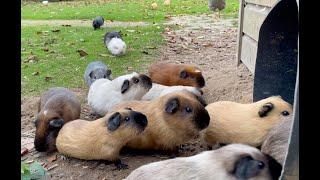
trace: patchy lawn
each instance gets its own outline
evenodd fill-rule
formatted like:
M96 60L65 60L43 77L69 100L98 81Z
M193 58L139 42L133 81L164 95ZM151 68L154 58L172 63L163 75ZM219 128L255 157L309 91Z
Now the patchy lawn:
M70 1L50 3L47 7L38 2L24 2L22 5L22 19L35 19L33 20L42 19L92 19L97 16L100 15L109 20L124 21L138 21L159 22L165 20L165 16L169 15L196 14L211 13L207 6L208 0L172 0L170 5L164 5L162 0L102 0L98 1ZM238 17L239 0L226 0L226 9L222 10L221 16L226 17ZM151 9L151 5L155 1L159 7L155 10Z
M71 88L84 87L83 74L88 63L98 59L104 62L112 69L114 77L133 71L141 71L156 57L157 53L156 48L162 45L164 41L162 34L163 26L154 26L124 28L124 27L103 29L94 31L91 27L55 27L49 26L23 27L22 30L21 68L22 88L21 92L23 96L35 95L50 87L57 86L62 86ZM121 30L123 34L123 38L128 46L128 52L125 56L117 57L111 56L103 43L103 37L106 31ZM82 49L89 54L81 58L77 50ZM141 51L147 51L150 54L146 54ZM54 32L57 29L61 31Z

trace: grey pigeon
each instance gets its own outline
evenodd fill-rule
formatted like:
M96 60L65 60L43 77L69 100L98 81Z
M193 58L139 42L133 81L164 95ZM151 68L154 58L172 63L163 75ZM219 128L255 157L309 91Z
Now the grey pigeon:
M107 69L109 68L101 61L95 61L90 63L89 63L85 71L84 77L85 83L86 83L88 87L90 87L92 83L96 80L101 78L105 78L111 80L112 80L112 73L111 69Z
M100 28L100 25L101 27L104 23L104 18L101 16L96 17L93 21L93 25L95 31L97 29Z
M224 9L226 5L226 4L225 0L209 0L208 3L209 9L212 11L216 11L217 8L219 13L218 15L220 18L220 11Z

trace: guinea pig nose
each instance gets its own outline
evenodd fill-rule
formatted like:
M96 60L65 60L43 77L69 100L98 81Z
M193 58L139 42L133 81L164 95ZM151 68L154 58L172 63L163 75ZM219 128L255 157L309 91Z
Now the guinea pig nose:
M201 88L205 86L205 81L203 77L198 77L197 80L198 86Z
M34 140L34 145L36 150L39 152L45 152L47 149L46 143L35 141Z
M134 120L140 125L144 127L147 126L148 123L147 118L144 114L137 112L135 112L134 115Z

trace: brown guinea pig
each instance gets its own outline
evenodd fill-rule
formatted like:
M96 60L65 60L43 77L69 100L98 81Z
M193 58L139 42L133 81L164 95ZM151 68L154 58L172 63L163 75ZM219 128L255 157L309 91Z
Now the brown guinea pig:
M199 132L208 126L210 119L208 112L205 110L204 101L199 100L199 97L187 91L177 91L149 101L132 101L120 103L114 107L114 110L120 109L125 107L129 107L146 115L148 119L148 125L143 133L128 142L127 147L135 149L144 149L167 150L175 150L176 146L180 145L190 140L194 137L199 134Z
M202 180L271 180L279 178L281 171L281 167L264 155L256 148L241 144L231 144L212 151L205 151L193 156L187 157L181 157L152 163L141 166L132 172L125 180L150 180L148 179L157 180L195 180L193 179Z
M279 163L280 163L283 167L286 156L288 150L289 138L293 121L292 120L293 116L291 114L290 116L282 117L282 118L281 122L280 122L274 126L272 128L267 135L261 147L261 151L265 154L267 154L275 159Z
M57 136L59 131L64 124L68 122L80 118L81 105L75 94L69 90L65 88L61 87L54 87L56 88L51 88L47 91L43 93L40 99L38 106L38 113L36 117L35 124L36 128L34 144L37 151L41 152L48 151L52 151L56 150L55 144L55 140Z
M152 82L168 86L175 86L179 85L188 86L198 87L201 88L205 86L205 81L203 76L200 70L196 67L192 65L181 64L165 63L155 63L157 64L152 64L148 69L148 71L149 75L152 80Z
M139 112L134 111L129 108L123 108L118 111L109 113L102 118L93 121L77 120L70 122L63 126L58 135L56 144L59 152L68 156L88 160L105 160L114 161L116 166L119 168L124 168L128 167L119 160L119 151L127 142L138 135L144 130L148 123L146 116Z
M241 143L246 144L257 147L261 145L264 139L268 132L273 126L281 121L281 117L286 116L292 113L292 106L277 96L273 96L256 102L255 103L245 104L227 101L221 101L209 104L206 108L209 112L211 121L210 122L209 127L205 129L201 135L203 139L209 144L207 145L213 145L217 143L222 143L226 144L233 143Z

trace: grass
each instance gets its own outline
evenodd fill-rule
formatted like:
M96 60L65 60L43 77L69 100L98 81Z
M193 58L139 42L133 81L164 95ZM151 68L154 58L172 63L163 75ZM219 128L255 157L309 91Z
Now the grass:
M151 62L156 55L156 51L154 48L161 46L164 41L161 32L164 30L162 26L131 27L129 28L118 27L120 28L98 30L94 31L91 27L60 27L39 26L35 27L22 27L21 69L22 87L21 92L23 96L30 96L38 94L48 88L55 86L60 86L72 88L81 88L85 87L83 79L83 74L88 63L98 59L103 61L112 69L112 73L114 77L118 76L122 74L128 73L127 69L128 67L138 72L144 70L146 65ZM129 47L127 55L120 57L114 57L109 54L103 43L104 32L118 29L123 32L123 38ZM81 58L77 50L79 49L84 49L89 55ZM149 56L141 52L144 50L150 52ZM53 32L54 28L59 28L60 32ZM34 60L32 56L38 57ZM46 77L53 77L46 79Z
M164 20L166 15L196 14L211 13L207 7L208 0L172 0L169 6L164 5L162 0L107 0L101 1L72 1L49 3L49 5L45 6L38 2L27 2L22 4L22 19L32 19L37 20L42 19L46 20L53 19L92 19L97 16L100 15L109 20L122 21L137 21L160 22ZM224 17L232 17L234 18L238 16L238 10L239 4L238 0L226 0L226 8L220 13ZM151 10L151 5L154 1L158 4L158 8L155 10Z

